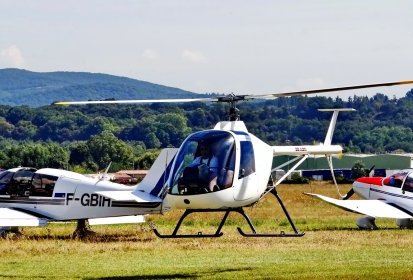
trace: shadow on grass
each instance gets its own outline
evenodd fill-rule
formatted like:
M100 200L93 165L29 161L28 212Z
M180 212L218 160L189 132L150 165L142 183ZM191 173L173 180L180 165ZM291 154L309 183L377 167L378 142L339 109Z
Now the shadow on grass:
M344 231L363 232L373 232L388 231L401 230L405 230L395 227L379 227L379 228L374 230L368 229L361 229L353 227L324 227L322 228L315 228L307 229L306 232L314 232L327 231L325 232L332 231Z
M93 235L80 239L73 239L72 235L24 235L19 236L13 235L6 236L5 239L16 240L32 240L36 241L47 240L63 240L67 241L72 240L79 240L85 242L94 242L98 243L103 242L147 242L156 239L156 235L150 236L146 235L140 236L136 234L97 234Z
M103 280L113 280L117 279L121 280L144 279L194 279L204 277L212 276L221 273L231 272L246 271L254 269L252 268L240 268L238 269L220 269L209 271L194 273L190 273L184 274L186 273L166 274L143 275L127 276L102 277L92 278L86 278L84 279L92 280L96 279Z

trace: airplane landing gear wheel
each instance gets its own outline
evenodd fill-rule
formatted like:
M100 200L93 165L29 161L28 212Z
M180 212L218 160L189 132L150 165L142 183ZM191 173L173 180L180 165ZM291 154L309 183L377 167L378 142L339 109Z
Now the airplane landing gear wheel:
M22 236L22 232L20 231L18 227L0 227L0 238L5 238L11 235L12 236L18 237Z
M72 236L73 239L83 239L91 237L93 237L97 234L95 232L90 229L90 227L89 223L87 219L79 219L81 220L77 220L77 226Z

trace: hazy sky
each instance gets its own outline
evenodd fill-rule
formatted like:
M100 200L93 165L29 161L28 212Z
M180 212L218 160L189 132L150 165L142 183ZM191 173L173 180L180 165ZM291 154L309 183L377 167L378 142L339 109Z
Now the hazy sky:
M413 1L350 0L342 1L324 0L299 1L187 0L76 0L69 1L43 0L30 1L16 0L0 0L0 68L14 67L37 71L91 71L124 76L198 92L218 92L244 94L263 94L280 91L404 80L413 80ZM397 90L391 88L390 93L396 94Z

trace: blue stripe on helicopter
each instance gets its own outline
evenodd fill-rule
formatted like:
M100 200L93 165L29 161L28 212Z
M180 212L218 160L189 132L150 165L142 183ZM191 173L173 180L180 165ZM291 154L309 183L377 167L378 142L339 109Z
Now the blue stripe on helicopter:
M247 132L241 131L231 131L237 135L243 135L248 136L249 134Z
M59 198L65 198L66 193L55 193L54 197Z
M162 175L155 186L150 193L151 195L158 196L163 189L164 185L168 179L171 170L172 164L174 161L175 155L169 163L166 169L162 174Z

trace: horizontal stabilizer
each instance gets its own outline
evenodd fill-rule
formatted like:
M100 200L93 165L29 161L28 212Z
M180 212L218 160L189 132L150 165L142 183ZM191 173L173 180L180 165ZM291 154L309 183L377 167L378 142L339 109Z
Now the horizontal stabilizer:
M89 224L92 225L96 225L115 224L130 224L141 223L145 222L144 216L142 215L138 215L134 216L123 216L115 217L97 218L89 219Z
M25 213L21 211L7 208L0 208L0 227L4 227L33 226L46 226L48 223L48 219L44 218L39 218L35 216Z
M115 201L135 201L140 203L144 203L146 202L150 203L157 202L162 202L162 199L158 197L142 191L134 191L136 192L128 191L98 191L97 194L107 197Z
M379 217L383 218L387 218L404 219L413 218L412 216L402 211L397 208L390 205L383 201L377 200L341 200L335 199L328 197L322 195L309 193L304 193L307 195L312 196L343 209L348 211L357 213L365 215L376 218Z

